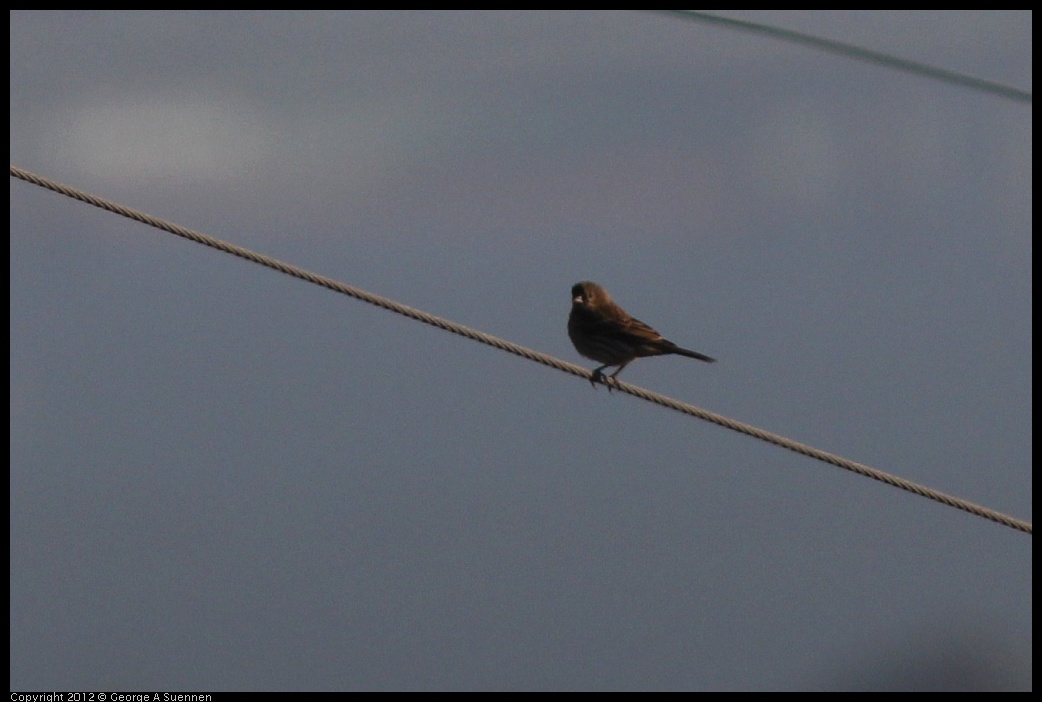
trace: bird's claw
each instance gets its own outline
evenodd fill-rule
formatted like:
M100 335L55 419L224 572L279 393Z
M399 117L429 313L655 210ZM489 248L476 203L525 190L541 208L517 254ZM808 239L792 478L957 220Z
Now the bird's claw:
M592 373L590 379L591 385L595 390L598 382L599 383L607 387L610 394L613 390L613 386L608 381L608 377L603 374L600 369L595 369ZM614 380L613 375L610 379Z

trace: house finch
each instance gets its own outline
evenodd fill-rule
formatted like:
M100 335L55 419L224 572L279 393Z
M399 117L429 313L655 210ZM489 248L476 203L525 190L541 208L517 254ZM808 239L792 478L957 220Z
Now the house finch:
M624 367L636 358L670 354L681 355L707 362L715 362L713 358L681 347L666 339L654 329L630 315L615 303L607 291L598 284L588 281L581 281L571 288L572 304L568 322L568 334L577 351L583 356L604 364L593 371L591 383L600 382L606 384L602 370L614 366L619 367L609 377L614 380Z

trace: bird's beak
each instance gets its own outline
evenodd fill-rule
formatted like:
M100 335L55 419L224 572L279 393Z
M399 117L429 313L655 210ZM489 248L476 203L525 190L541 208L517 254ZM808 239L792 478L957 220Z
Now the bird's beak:
M581 304L582 302L582 297L581 295L577 295L572 299L573 304Z

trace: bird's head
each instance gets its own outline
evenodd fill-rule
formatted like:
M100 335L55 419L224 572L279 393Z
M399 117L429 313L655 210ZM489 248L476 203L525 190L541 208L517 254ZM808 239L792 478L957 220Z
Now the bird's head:
M607 291L601 286L591 281L581 281L573 286L571 290L572 300L573 307L588 308L594 308L611 302L611 297Z

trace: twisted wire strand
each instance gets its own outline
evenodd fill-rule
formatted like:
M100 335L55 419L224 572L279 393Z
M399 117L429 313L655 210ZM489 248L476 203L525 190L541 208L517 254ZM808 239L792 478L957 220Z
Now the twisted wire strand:
M425 312L247 249L192 230L15 167L10 166L11 176L102 209L247 260L436 327L587 380L591 380L592 372L585 368ZM873 479L1028 534L1032 534L1032 524L953 496L744 423L646 389L614 379L609 387L650 402L778 446L803 455Z

